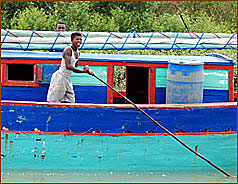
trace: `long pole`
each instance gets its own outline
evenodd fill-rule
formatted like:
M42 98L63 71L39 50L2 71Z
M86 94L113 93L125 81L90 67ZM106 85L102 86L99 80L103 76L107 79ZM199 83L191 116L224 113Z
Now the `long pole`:
M185 20L184 20L181 12L178 8L177 6L177 2L175 1L171 1L171 5L172 3L175 7L180 17L186 28L188 32L189 33L190 33L189 29L185 22Z
M94 74L91 76L93 76L99 80L114 91L119 95L129 102L130 103L137 109L145 115L161 128L169 134L176 140L184 146L189 150L207 162L218 170L220 171L228 177L231 177L231 175L230 175L226 172L217 166L200 154L181 141L181 140L168 130L164 127L161 125L155 120L150 116L143 110L140 108L130 100L126 97L120 93L115 89L108 84L100 78L98 77Z

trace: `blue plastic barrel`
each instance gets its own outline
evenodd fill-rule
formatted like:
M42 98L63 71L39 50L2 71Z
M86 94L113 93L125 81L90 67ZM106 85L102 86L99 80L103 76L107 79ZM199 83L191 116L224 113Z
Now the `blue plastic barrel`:
M188 60L188 61L175 60L173 61L169 61L168 69L167 74L167 78L166 99L166 103L169 104L176 104L197 103L202 103L203 99L203 87L204 75L203 62L201 61Z

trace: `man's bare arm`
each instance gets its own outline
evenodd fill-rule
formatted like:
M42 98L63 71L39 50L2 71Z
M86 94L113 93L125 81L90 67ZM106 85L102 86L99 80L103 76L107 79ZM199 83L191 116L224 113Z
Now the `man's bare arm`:
M71 63L71 60L72 52L70 48L67 48L63 54L63 56L65 60L66 67L68 70L72 70L73 72L80 73L88 73L88 70L85 68L84 70L80 69L75 66L74 67Z

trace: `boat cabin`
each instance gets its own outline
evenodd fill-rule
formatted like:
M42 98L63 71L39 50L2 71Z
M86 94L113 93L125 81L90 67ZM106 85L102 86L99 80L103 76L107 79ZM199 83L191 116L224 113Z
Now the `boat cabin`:
M93 70L96 75L113 87L116 81L116 67L122 67L125 72L123 75L124 89L118 90L136 104L166 104L166 90L168 65L170 61L183 61L187 62L194 61L198 61L203 63L204 72L203 91L203 103L218 102L229 102L234 101L234 67L235 63L228 57L216 54L211 54L204 56L172 56L150 55L97 54L81 53L78 64L78 68L83 68L85 64L90 66L88 67ZM46 101L47 94L52 74L58 69L61 62L62 52L47 52L25 51L11 51L1 50L1 100L36 101L42 102ZM85 74L79 74L73 72L71 76L76 98L76 103L115 104L122 104L127 102L123 98L92 76Z

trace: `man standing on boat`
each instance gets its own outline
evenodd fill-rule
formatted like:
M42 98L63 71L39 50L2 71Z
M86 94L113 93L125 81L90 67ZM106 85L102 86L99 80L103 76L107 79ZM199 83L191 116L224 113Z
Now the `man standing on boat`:
M47 99L48 102L60 102L75 103L75 94L73 88L72 82L69 76L73 73L71 72L82 73L87 73L91 75L94 75L93 71L89 69L88 65L85 66L82 70L78 68L77 67L78 60L80 53L78 50L82 42L82 37L81 33L75 32L71 34L71 39L72 45L65 48L62 55L62 59L60 67L57 71L53 73L51 80L50 85L48 92Z

